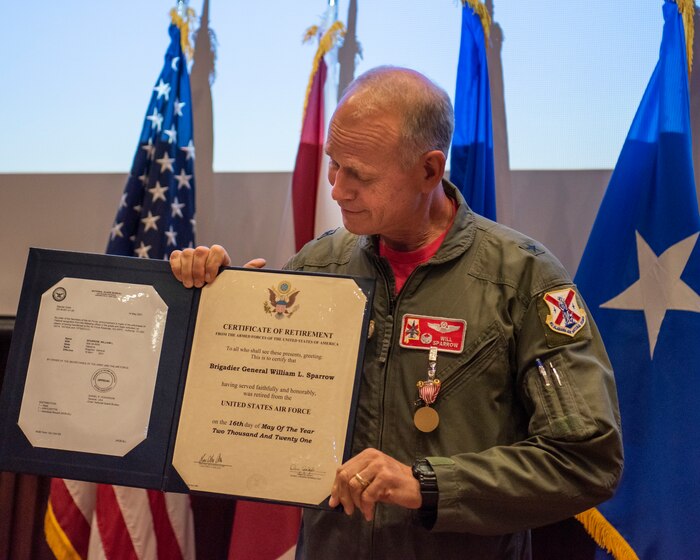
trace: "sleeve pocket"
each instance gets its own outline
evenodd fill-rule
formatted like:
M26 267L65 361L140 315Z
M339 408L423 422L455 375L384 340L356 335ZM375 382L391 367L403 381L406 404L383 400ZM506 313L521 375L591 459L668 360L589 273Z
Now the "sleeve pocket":
M548 360L544 364L546 375L541 374L535 365L526 374L526 386L533 408L528 430L530 435L542 435L564 441L578 441L590 438L596 431L596 425L588 406L581 396L575 384L574 378L560 361Z

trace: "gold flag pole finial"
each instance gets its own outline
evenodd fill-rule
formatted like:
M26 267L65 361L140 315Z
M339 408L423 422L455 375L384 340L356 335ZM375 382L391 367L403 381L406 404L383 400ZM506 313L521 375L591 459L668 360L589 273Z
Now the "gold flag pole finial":
M463 6L469 5L472 9L480 18L486 41L488 41L490 35L491 17L485 5L478 0L462 0Z
M176 7L170 10L170 14L172 23L177 26L180 31L181 37L181 47L188 60L192 59L194 52L190 39L191 27L195 19L195 11L188 6L188 0L178 0Z
M318 69L321 59L331 50L335 47L339 40L344 37L346 30L344 24L340 21L336 19L328 28L319 39L318 47L313 60L312 68L307 86L304 104L302 121L305 116L308 104L314 77ZM306 30L303 37L304 44L319 34L319 28L316 24Z
M694 27L694 14L695 4L694 0L675 0L683 20L686 43L686 50L688 69L689 75L692 69L693 55Z

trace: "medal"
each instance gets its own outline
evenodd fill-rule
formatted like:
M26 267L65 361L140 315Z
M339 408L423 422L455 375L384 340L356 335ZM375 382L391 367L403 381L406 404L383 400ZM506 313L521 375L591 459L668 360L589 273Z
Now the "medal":
M436 429L439 423L439 416L436 410L429 406L435 402L440 389L440 381L435 376L438 347L432 346L429 351L429 357L428 380L418 380L417 385L419 395L424 405L418 409L414 415L414 423L417 429L423 432L431 432Z

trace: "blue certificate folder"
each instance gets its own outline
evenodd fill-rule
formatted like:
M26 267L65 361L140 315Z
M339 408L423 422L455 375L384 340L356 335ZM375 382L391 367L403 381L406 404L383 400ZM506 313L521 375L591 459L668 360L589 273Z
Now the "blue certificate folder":
M115 256L79 253L31 248L29 254L7 367L0 397L0 471L21 472L87 481L180 492L190 491L172 466L173 454L199 300L200 289L186 289L173 277L168 262ZM151 285L168 307L147 437L123 457L33 446L18 425L42 294L64 278ZM374 285L374 280L353 278L367 298L363 322L343 460L348 460L353 426ZM240 269L255 274L266 274L266 270ZM283 274L308 274L289 272Z

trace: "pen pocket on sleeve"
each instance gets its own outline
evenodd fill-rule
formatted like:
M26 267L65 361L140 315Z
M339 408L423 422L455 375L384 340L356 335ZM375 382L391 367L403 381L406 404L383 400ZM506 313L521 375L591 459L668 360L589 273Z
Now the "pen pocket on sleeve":
M548 360L545 364L546 376L542 375L534 365L527 374L526 387L534 408L529 424L529 434L534 435L543 435L565 441L579 441L589 438L595 433L596 427L595 422L590 413L590 409L581 396L577 388L573 377L562 363Z

